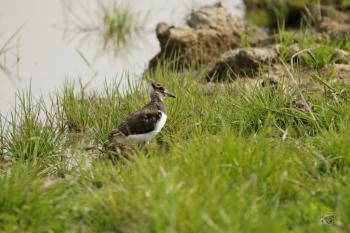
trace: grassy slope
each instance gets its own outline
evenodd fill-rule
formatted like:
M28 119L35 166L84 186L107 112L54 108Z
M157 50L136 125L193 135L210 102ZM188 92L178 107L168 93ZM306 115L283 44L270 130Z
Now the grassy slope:
M344 98L333 99L322 95L309 100L316 106L312 116L293 107L293 99L299 95L297 88L288 91L281 88L275 94L257 87L252 90L246 90L238 84L224 87L220 85L206 92L195 80L199 78L188 73L179 79L169 71L156 74L157 79L178 95L177 100L168 100L169 120L158 139L168 146L159 146L155 141L146 148L134 148L135 161L120 160L114 165L109 162L93 159L90 166L86 166L86 158L95 158L101 155L99 151L87 152L82 148L90 143L101 145L106 139L106 133L131 111L135 110L148 100L145 87L134 87L131 94L123 98L115 91L116 87L107 88L104 94L87 95L82 88L77 96L68 84L57 98L57 108L46 113L49 120L43 123L36 115L46 107L29 102L30 96L21 96L22 103L12 122L19 126L2 123L3 153L9 154L14 160L11 167L1 169L0 182L0 231L5 232L80 232L300 232L348 232L350 228L349 173L350 153L349 120L350 106ZM322 226L319 218L327 212L336 212L337 226ZM73 169L66 166L68 157L75 157L77 161ZM344 84L335 88L349 90L350 86Z
M18 99L18 106L7 120L0 117L0 232L267 232L350 232L350 199L349 174L350 156L349 116L350 111L349 98L350 84L335 82L331 87L324 87L328 94L306 95L307 91L295 85L287 88L281 87L274 93L257 85L247 89L240 80L231 85L212 85L210 89L202 82L203 72L191 72L176 74L166 69L153 74L145 74L145 81L158 80L179 97L175 100L167 100L169 115L166 126L153 142L145 148L133 148L134 160L118 160L114 165L98 150L84 150L86 146L94 145L100 149L105 144L107 133L131 112L137 109L148 101L147 90L143 85L130 87L130 95L123 96L119 93L117 84L107 84L103 93L88 93L81 87L76 93L72 84L67 84L53 98L53 107L45 106L42 101L33 101L30 94L21 94ZM284 53L292 43L298 43L301 49L310 48L316 58L305 58L301 63L313 69L336 63L331 55L336 48L350 49L349 40L328 44L316 40L312 34L288 33L281 30L279 38L282 48L282 59L291 59ZM299 98L302 91L315 108L312 112L302 111L294 106L293 101ZM320 217L329 212L336 213L336 226L325 226L321 224ZM12 166L6 166L6 157L12 158ZM326 82L328 77L320 77Z

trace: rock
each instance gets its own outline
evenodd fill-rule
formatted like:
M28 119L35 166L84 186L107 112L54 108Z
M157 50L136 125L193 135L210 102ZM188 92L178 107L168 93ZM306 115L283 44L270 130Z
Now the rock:
M311 4L312 5L307 5L307 10L304 6L304 10L305 8L307 14L318 21L317 23L319 23L327 19L333 20L339 23L340 24L345 24L350 22L350 17L348 13L343 12L336 9L332 6L331 5L327 5Z
M347 51L341 49L337 49L335 52L334 56L335 56L336 63L341 64L349 64L350 60L350 53Z
M245 30L245 34L247 38L248 44L253 47L262 47L271 45L276 43L276 35L269 35L269 33L267 30L260 27L249 25L247 25Z
M311 112L313 109L314 108L312 104L306 101L305 100L300 98L301 99L297 99L293 101L293 105L301 111L306 112Z
M236 79L239 76L255 76L258 71L260 66L268 64L269 62L273 63L278 57L278 53L275 48L266 47L264 48L247 48L235 49L227 52L223 54L221 58L216 64L213 69L208 72L207 77L207 81L220 81Z
M105 184L101 181L100 180L93 182L93 184L97 189L101 189L104 185Z
M334 20L340 24L345 24L350 22L350 16L349 12L342 11L340 10L344 10L337 1L333 1L330 5L330 1L321 1L321 4L310 1L280 0L267 0L263 1L255 0L244 0L246 5L247 15L258 15L265 15L269 20L264 19L269 26L277 28L282 22L286 28L298 28L306 23L309 25L313 25L317 27L322 20L322 19L327 18Z
M318 31L325 33L329 35L331 40L338 40L343 38L347 35L350 35L350 14L336 10L333 8L328 6L328 7L323 6L320 11L322 12L320 13L322 17L319 18L317 27Z
M288 51L288 56L292 57L293 56L297 54L299 51L300 53L300 48L298 43L295 43L291 44L288 48L287 53Z
M330 36L331 39L334 40L341 40L348 36L350 36L350 25L343 25L340 27L338 27L331 31Z
M290 45L287 47L282 46L284 45L278 44L276 46L278 51L281 55L286 61L290 61L293 56L295 55L300 58L302 55L303 54L298 54L301 50L299 45L298 43L294 43Z
M274 28L278 27L279 23L283 22L286 27L299 27L301 23L302 16L302 12L301 5L292 0L286 0L282 1L278 0L267 0L263 1L259 0L243 0L246 6L246 15L258 15L263 16L262 21L265 21L266 26L269 26Z
M231 15L227 8L225 8L220 2L211 6L207 5L202 7L196 11L192 12L190 17L187 21L188 26L194 29L210 29L208 28L215 29L218 31L236 33L241 31L245 26L244 21L239 18Z
M43 182L41 186L40 185L40 190L42 191L49 188L55 184L56 182L57 184L57 179L55 179L51 177L46 177L48 178L43 179Z
M4 155L0 153L0 170L12 166L12 162L13 162L11 157L6 155Z
M335 79L346 80L350 80L350 65L348 64L333 64L335 65L331 65L325 66L322 70L322 74L327 77L329 77Z
M178 27L164 23L159 23L156 29L156 33L160 44L161 50L149 63L149 68L154 69L159 64L164 64L165 61L174 61L177 69L184 67L188 67L195 62L200 65L211 65L215 63L222 53L238 47L243 44L250 43L257 43L267 38L268 34L264 30L251 26L247 26L241 18L231 15L229 11L219 3L209 6L205 6L193 12L188 20L186 26ZM254 37L248 36L253 33Z
M318 27L318 29L320 32L327 33L330 35L331 39L340 39L346 36L346 35L350 35L350 27L349 23L341 23L337 20L332 19L328 18L323 18L320 23Z

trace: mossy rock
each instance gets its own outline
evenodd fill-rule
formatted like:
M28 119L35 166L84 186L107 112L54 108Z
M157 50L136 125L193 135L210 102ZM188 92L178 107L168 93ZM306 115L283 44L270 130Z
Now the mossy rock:
M320 5L318 0L296 0L298 1L290 0L264 0L260 1L256 0L244 0L247 9L246 16L247 21L260 25L268 26L274 28L284 25L288 27L296 28L306 24L309 25L314 25L318 24L322 17L327 17L342 21L349 19L349 12L339 12L350 10L349 6L341 1L323 0Z

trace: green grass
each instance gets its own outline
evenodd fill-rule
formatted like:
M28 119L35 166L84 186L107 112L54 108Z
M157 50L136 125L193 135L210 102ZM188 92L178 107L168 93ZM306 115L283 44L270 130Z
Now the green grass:
M52 158L55 153L59 151L63 144L64 139L61 137L62 131L54 121L53 117L46 107L44 106L42 102L34 103L30 92L26 93L20 93L17 99L18 103L12 113L10 119L7 119L8 124L3 124L3 129L2 133L3 141L3 146L13 159L20 160L29 160L35 163L41 163Z
M350 232L350 189L349 185L350 159L350 108L349 101L350 85L346 80L327 83L328 78L317 72L313 80L323 87L323 91L315 92L299 87L297 83L287 80L275 90L261 87L261 78L256 80L237 80L233 83L206 84L203 77L207 70L191 70L174 73L171 68L177 65L170 62L156 68L154 72L145 72L142 78L144 82L159 81L178 97L167 100L168 120L162 132L147 146L133 146L129 152L132 156L132 160L121 158L109 159L107 134L131 113L148 102L148 86L141 83L129 84L127 93L122 93L118 82L108 81L102 91L88 91L84 84L65 83L58 92L53 94L51 104L44 104L43 99L34 99L30 91L18 93L16 106L8 117L0 117L0 232L220 232ZM300 54L299 63L314 71L337 62L334 52L338 49L350 50L349 37L329 43L309 28L296 32L287 31L282 28L278 33L278 41L281 47L281 59L289 63L293 54L288 53L288 47L296 42L301 50L309 51ZM125 30L117 21L123 22L127 14L116 20L107 16L103 18L111 30ZM295 107L295 101L304 97L313 107L312 112ZM321 217L329 213L335 213L335 225L325 225L321 224ZM302 75L293 69L292 75L296 79ZM105 8L106 14L113 13L117 9ZM107 34L114 38L118 33ZM254 83L251 87L244 82Z
M133 160L115 160L113 164L107 159L97 159L105 156L100 150L86 151L85 147L93 145L101 149L106 142L108 132L126 117L128 113L136 110L148 101L148 89L143 85L129 85L130 94L124 95L118 91L119 83L108 83L102 92L88 92L83 86L66 83L53 100L53 107L49 107L40 100L34 100L29 93L19 95L17 107L10 118L1 120L1 154L11 157L12 165L0 169L0 232L330 232L348 232L350 228L349 176L350 148L348 141L350 107L344 95L350 91L350 84L343 83L331 84L334 91L343 93L335 99L326 94L311 95L303 94L314 106L312 113L298 109L293 105L293 101L301 96L297 86L290 88L279 87L276 91L261 88L259 82L252 88L247 88L239 83L214 85L211 89L204 88L200 75L190 72L184 72L181 77L165 68L143 75L146 81L156 80L162 83L179 98L167 100L168 122L160 134L149 146L132 148ZM321 225L320 217L331 212L336 214L336 225ZM71 157L78 162L73 166L68 166Z
M328 65L333 65L339 62L340 58L336 56L336 50L342 49L346 51L350 51L350 42L347 36L338 40L334 40L330 42L324 38L322 34L316 32L311 28L307 27L297 31L288 31L282 26L279 30L276 37L278 42L280 46L280 57L284 60L288 62L294 57L298 59L299 63L303 65L312 69L320 69ZM297 45L300 51L300 54L292 54L289 50L292 45Z
M60 91L53 96L51 105L45 105L42 99L34 100L30 91L19 93L16 106L9 118L0 117L0 232L330 232L346 232L350 231L349 172L350 160L349 131L350 111L349 98L350 84L339 82L324 86L325 93L309 93L296 85L285 87L281 86L274 91L260 86L260 80L250 89L238 81L233 84L217 84L208 89L202 81L204 70L173 73L171 67L177 65L170 62L156 69L154 73L145 72L143 79L148 82L159 81L178 96L176 100L167 100L168 120L164 129L149 146L131 148L133 160L119 159L109 160L106 151L108 132L134 111L148 101L148 88L141 84L129 85L127 95L119 92L119 82L107 82L102 92L88 91L83 84L65 83ZM293 54L288 54L288 48L294 43L307 52L300 54L299 63L313 70L337 63L336 49L350 50L349 38L329 43L309 28L296 32L287 31L283 28L277 33L282 59L289 63ZM119 48L124 47L137 25L128 11L114 5L110 8L102 5L103 33L103 47L109 49L115 45ZM294 101L302 97L306 98L314 107L311 112L296 108ZM321 216L330 212L336 214L336 225L321 225Z
M15 163L11 168L5 171L1 171L0 182L1 187L0 200L0 212L1 232L29 232L33 231L38 232L63 232L68 228L64 225L69 222L71 217L70 208L66 208L73 200L70 196L74 191L67 182L64 183L58 180L51 186L47 188L49 178L41 175L39 169L33 164Z

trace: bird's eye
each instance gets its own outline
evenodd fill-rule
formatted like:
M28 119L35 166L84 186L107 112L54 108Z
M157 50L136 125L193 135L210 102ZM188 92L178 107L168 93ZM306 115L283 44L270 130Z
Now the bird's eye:
M159 87L159 90L163 92L165 91L164 87Z

